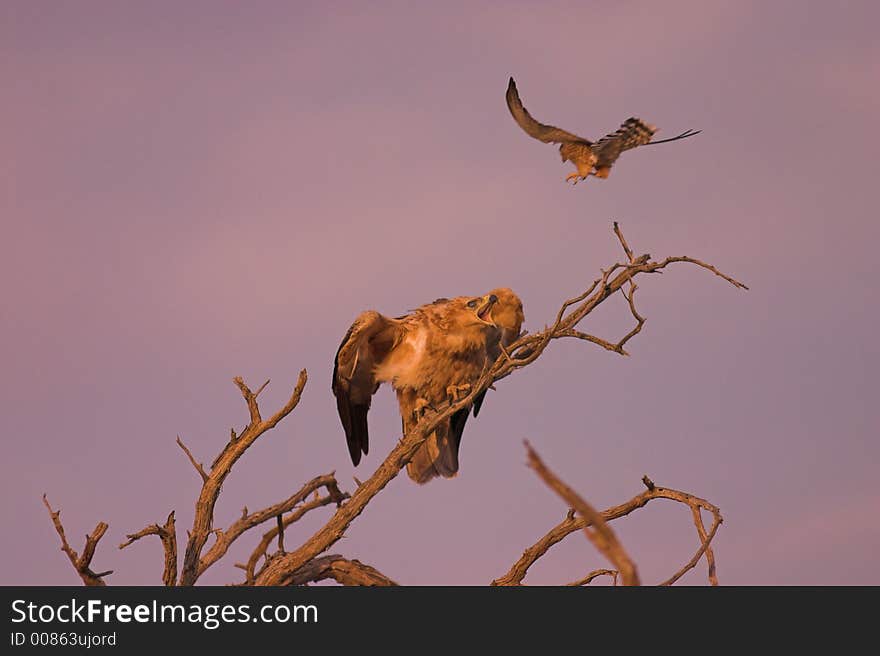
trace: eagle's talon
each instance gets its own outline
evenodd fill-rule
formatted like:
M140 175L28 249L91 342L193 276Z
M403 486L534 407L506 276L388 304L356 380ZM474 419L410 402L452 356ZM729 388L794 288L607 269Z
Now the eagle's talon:
M414 421L418 422L425 414L428 409L436 411L426 399L418 397L415 402L413 412L413 417Z
M451 400L452 403L456 403L470 392L472 386L466 383L461 385L452 385L446 388L447 397Z

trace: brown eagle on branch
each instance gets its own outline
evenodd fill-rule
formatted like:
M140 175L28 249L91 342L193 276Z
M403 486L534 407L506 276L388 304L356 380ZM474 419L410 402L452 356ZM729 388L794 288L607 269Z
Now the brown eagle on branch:
M492 365L505 347L519 336L524 318L521 300L508 288L498 288L484 296L443 298L422 306L402 317L388 318L375 311L366 311L359 315L343 339L335 358L332 387L353 464L357 465L369 447L367 416L372 397L382 382L389 382L397 394L404 435L415 426L426 408L438 409L446 401L454 401L467 394L486 368ZM436 428L416 452L406 468L410 479L422 484L437 476L454 477L459 469L458 455L463 431L470 410L470 406L457 412ZM485 395L485 391L474 399L473 414L477 416Z
M571 161L576 167L576 172L568 175L565 180L576 184L581 180L585 180L591 174L603 179L608 177L612 166L624 151L643 145L649 145L670 142L699 134L700 131L688 130L675 137L656 141L651 140L657 130L655 126L634 117L628 118L618 130L601 138L595 142L553 126L543 124L534 119L521 102L515 81L511 76L506 94L506 101L511 114L516 122L528 135L545 143L558 143L562 161Z

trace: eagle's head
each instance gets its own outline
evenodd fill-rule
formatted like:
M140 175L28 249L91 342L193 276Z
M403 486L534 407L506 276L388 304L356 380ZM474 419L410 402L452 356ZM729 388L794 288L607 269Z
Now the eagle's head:
M510 288L498 288L491 291L489 296L496 299L489 311L491 321L501 330L501 343L507 346L519 337L524 319L523 306L519 297Z
M492 316L492 310L499 299L493 292L484 296L467 298L462 299L464 303L466 313L470 314L474 320L472 323L484 326L495 326Z

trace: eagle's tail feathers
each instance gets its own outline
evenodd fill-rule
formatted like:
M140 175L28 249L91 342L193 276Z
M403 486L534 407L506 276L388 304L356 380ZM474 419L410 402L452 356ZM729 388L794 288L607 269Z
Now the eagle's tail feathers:
M436 477L452 478L458 473L458 448L445 435L439 436L435 431L419 448L407 465L407 473L412 480L420 484L424 484Z

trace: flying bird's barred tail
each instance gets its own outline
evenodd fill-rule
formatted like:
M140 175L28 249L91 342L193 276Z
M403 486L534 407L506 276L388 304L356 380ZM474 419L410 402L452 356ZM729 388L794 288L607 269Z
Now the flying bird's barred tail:
M592 151L595 156L596 175L600 177L607 177L609 170L624 151L649 143L653 135L657 130L656 126L647 123L638 118L630 117L616 131L599 139L592 147Z
M657 131L657 127L638 118L634 117L630 117L614 132L599 139L594 145L595 149L600 149L605 142L616 141L621 152L648 143Z

